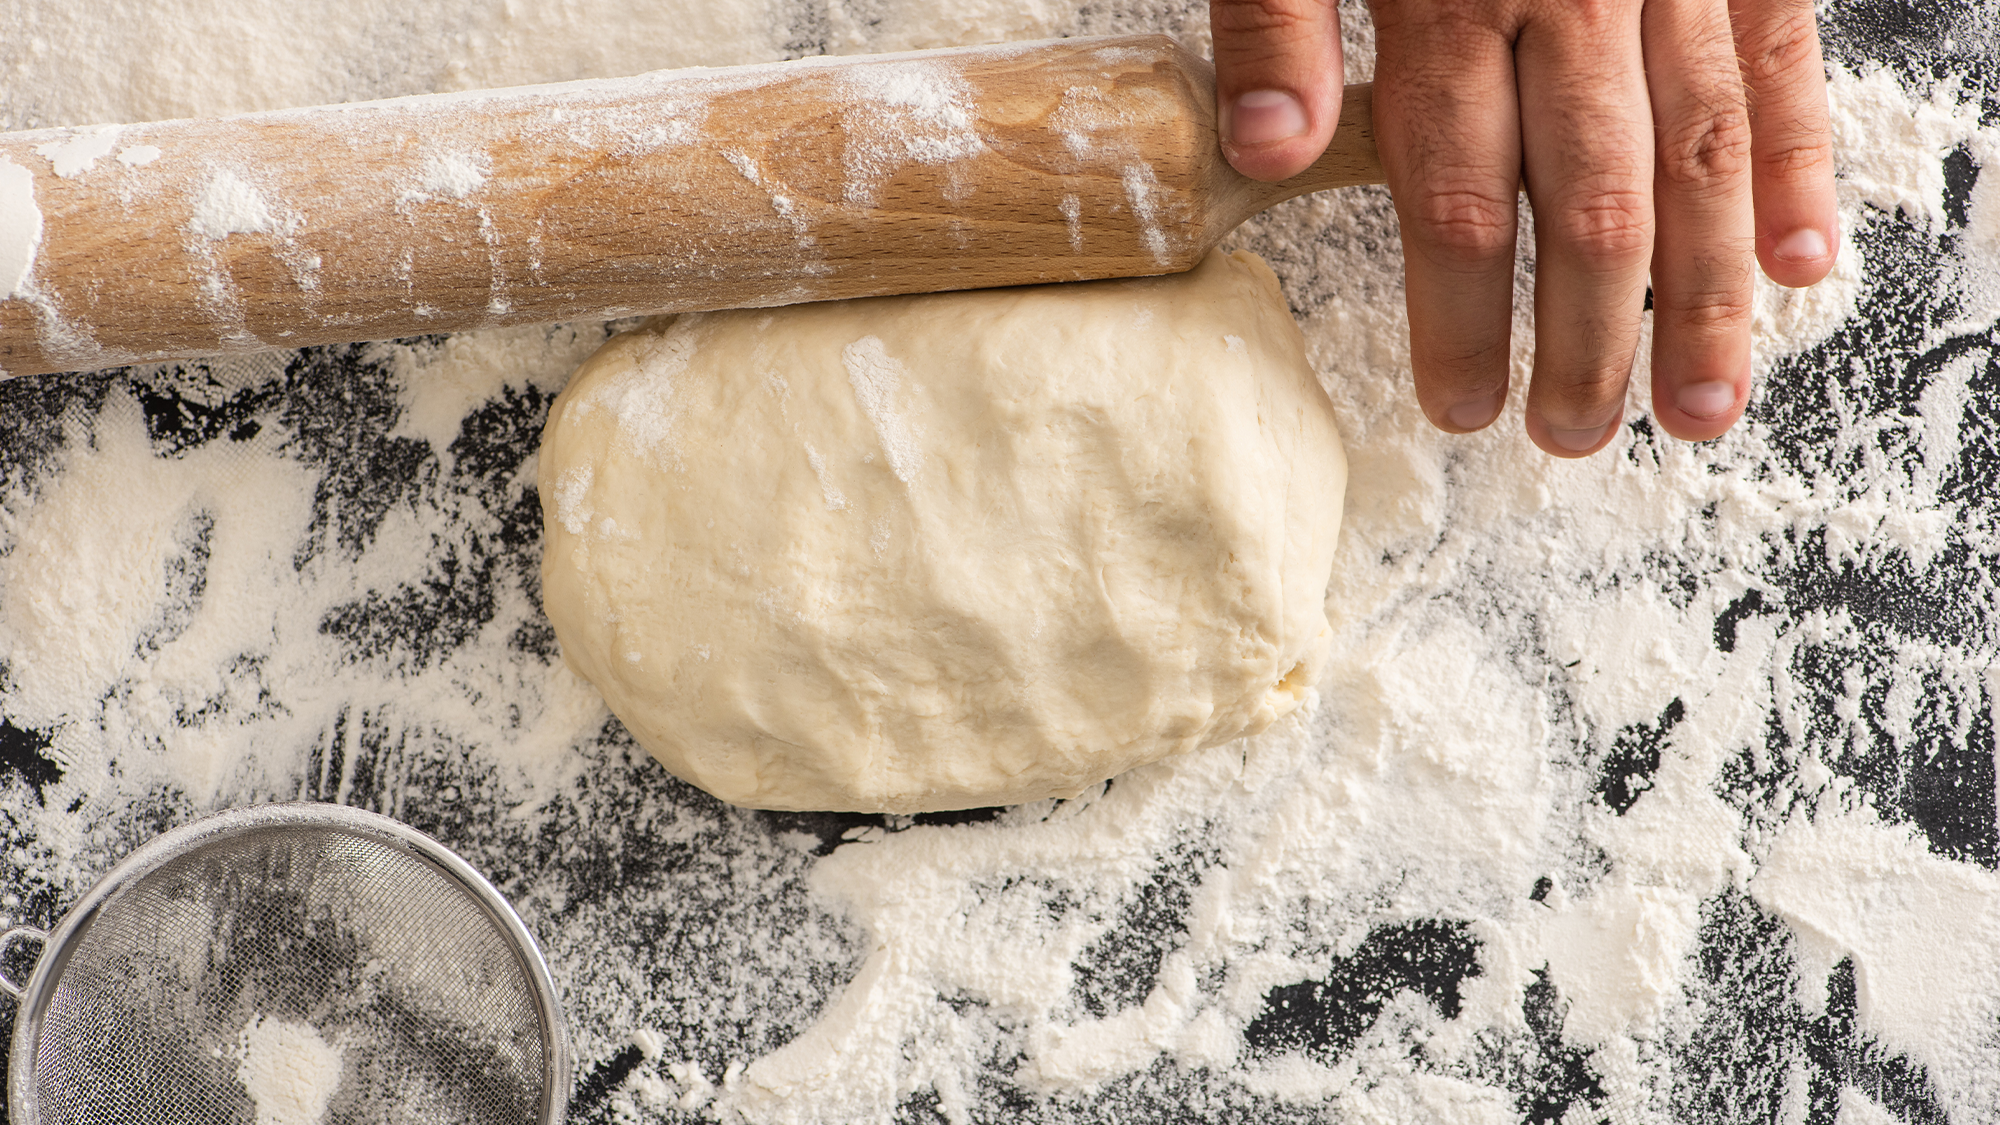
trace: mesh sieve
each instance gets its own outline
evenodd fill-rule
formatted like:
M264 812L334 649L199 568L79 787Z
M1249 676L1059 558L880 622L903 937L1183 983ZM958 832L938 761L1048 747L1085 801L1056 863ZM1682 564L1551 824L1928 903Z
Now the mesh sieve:
M41 960L22 994L10 1065L9 1104L14 1125L356 1125L387 1121L465 1125L560 1121L570 1079L565 1034L550 978L532 939L506 902L480 875L436 841L388 818L337 805L293 804L234 810L167 833L134 852L99 883L46 939Z

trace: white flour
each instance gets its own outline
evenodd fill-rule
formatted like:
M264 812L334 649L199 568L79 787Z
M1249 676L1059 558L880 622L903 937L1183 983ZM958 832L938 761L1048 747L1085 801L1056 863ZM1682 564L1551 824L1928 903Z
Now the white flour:
M279 225L272 215L269 202L258 188L225 168L213 173L196 204L192 225L192 232L208 239L221 239L236 233L262 233L279 231Z
M100 157L107 156L116 148L121 129L119 125L106 125L87 130L71 139L36 146L36 153L49 159L55 174L62 178L73 178L93 168Z
M32 173L9 160L0 156L0 294L19 295L31 272L41 239L43 218L35 196Z
M245 1025L240 1037L238 1078L256 1107L256 1125L319 1125L340 1085L344 1050L339 1044L328 1044L313 1026L258 1016Z
M843 347L841 358L856 397L870 421L895 476L907 486L921 470L919 447L905 418L897 409L896 399L907 374L898 360L888 354L882 341L871 334Z
M324 490L309 418L172 451L148 431L152 389L220 408L281 384L283 356L188 376L142 374L51 422L55 450L0 493L0 712L16 728L46 733L63 774L36 793L16 782L0 807L17 830L2 913L26 912L34 885L74 898L161 806L173 815L261 798L354 799L439 824L514 896L549 950L585 1068L636 1042L640 1059L592 1120L882 1121L902 1111L988 1121L1013 1097L1058 1119L1134 1119L1167 1102L1215 1119L1322 1104L1336 1121L1518 1121L1535 1067L1584 1067L1568 1094L1577 1121L1932 1121L1801 1046L1831 1026L1912 1073L1953 1125L2000 1120L2000 879L1990 865L1946 857L1882 790L1880 765L1991 749L2000 514L1968 488L2000 305L2000 176L1981 176L1958 216L1944 168L1954 149L2000 161L2000 134L1953 80L1916 91L1883 69L1834 76L1846 243L1836 276L1814 290L1759 297L1759 399L1750 421L1719 442L1690 447L1633 429L1588 462L1543 458L1519 434L1519 403L1489 433L1455 438L1431 430L1411 400L1393 219L1380 192L1354 191L1287 204L1238 236L1284 276L1344 425L1354 479L1335 587L1337 660L1308 715L1264 736L1136 771L1081 801L1019 808L984 823L858 826L829 853L814 825L719 809L663 785L606 724L596 695L535 644L534 545L507 538L535 483L533 457L476 465L467 417L545 398L603 337L598 326L506 330L366 350L399 390L366 440L421 460L396 492ZM1038 0L933 7L899 0L610 6L596 3L86 4L17 0L0 18L0 126L82 124L761 60L809 49L879 50L1082 31L1200 28L1200 10L1163 2L1073 9ZM1328 980L1330 962L1361 965L1395 927L1474 951L1448 992L1388 987L1338 1051L1274 1041L1269 997ZM1925 244L1948 231L1941 271L1894 298L1947 309L1926 340L1854 345L1837 367L1806 354L1854 324L1898 237ZM1965 556L1948 594L1976 626L1959 632L1889 624L1788 576L1853 574L1892 590ZM466 587L491 597L450 640L372 631L366 607ZM1900 400L1872 358L1956 341ZM477 166L441 159L425 190L452 197L477 187ZM957 143L947 105L910 105L923 144ZM268 219L233 195L212 238ZM34 247L19 224L0 227L0 267ZM608 896L565 874L594 863L618 874ZM1528 372L1526 311L1516 333L1516 397ZM1754 1010L1777 1022L1755 1035L1723 1036ZM1351 20L1350 67L1365 64L1366 21ZM1704 1056L1742 1073L1702 1085Z

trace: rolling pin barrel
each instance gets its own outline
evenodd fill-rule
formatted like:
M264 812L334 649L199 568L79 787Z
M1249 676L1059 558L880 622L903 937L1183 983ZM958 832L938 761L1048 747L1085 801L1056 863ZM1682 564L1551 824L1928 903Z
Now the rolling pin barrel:
M655 74L630 78L196 120L0 134L0 373L27 374L504 325L1172 272L1190 267L1244 217L1297 193L1381 179L1368 129L1366 88L1351 88L1335 147L1309 172L1278 185L1251 182L1226 167L1216 145L1211 67L1167 37L1145 35Z

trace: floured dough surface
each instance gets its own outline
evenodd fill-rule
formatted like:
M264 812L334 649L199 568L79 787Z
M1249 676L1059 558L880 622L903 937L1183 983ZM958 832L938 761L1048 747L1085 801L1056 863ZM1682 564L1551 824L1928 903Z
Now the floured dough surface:
M758 808L917 812L1065 797L1136 765L1259 730L1301 703L1327 654L1325 608L1347 470L1337 431L1274 276L1256 257L1218 253L1180 277L865 300L670 318L613 339L579 369L551 411L541 457L545 605L569 664L595 684L637 740L674 773L725 800Z

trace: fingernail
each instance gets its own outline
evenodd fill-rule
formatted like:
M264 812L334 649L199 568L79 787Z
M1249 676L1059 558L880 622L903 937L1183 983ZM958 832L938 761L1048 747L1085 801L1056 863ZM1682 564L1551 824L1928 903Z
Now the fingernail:
M1830 244L1825 234L1814 228L1800 228L1789 233L1777 242L1773 250L1774 256L1783 261L1807 263L1820 261L1829 254Z
M1709 419L1723 414L1736 403L1736 388L1732 383L1717 381L1705 381L1690 384L1679 389L1675 396L1675 403L1681 411L1696 418Z
M1481 429L1490 424L1498 413L1498 400L1488 397L1459 403L1445 410L1445 418L1453 426L1459 429L1469 431Z
M1548 427L1548 432L1552 441L1557 445L1566 450L1579 453L1587 451L1595 447L1615 422L1589 428L1571 429Z
M1234 145L1256 145L1283 140L1303 135L1308 132L1309 126L1304 108L1298 99L1289 93L1276 90L1255 90L1239 95L1234 102L1227 126L1228 140Z

